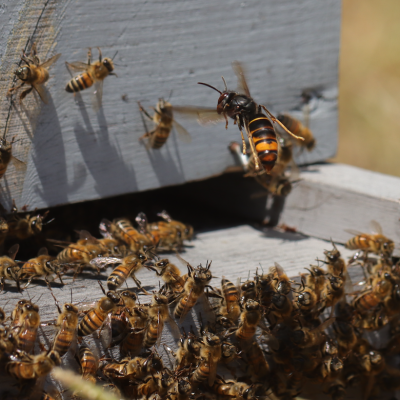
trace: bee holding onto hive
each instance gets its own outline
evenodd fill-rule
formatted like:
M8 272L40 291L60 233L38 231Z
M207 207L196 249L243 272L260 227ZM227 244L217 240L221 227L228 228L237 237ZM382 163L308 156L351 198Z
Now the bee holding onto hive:
M150 116L146 110L141 105L139 101L138 103L140 112L144 115L151 121L154 123L155 127L152 131L148 131L144 119L142 120L145 127L146 133L138 139L143 140L144 138L148 138L147 148L157 149L161 148L167 140L171 132L172 128L174 128L178 134L181 140L187 143L191 143L191 138L187 130L174 119L172 104L162 98L160 98L156 106L154 115Z
M46 93L44 89L43 84L47 82L49 78L48 68L58 60L61 55L60 53L55 55L43 63L41 63L39 58L37 55L36 43L32 43L31 54L28 56L23 52L21 59L26 65L20 67L15 71L15 75L23 82L19 86L9 89L8 94L9 96L13 92L19 89L26 84L30 85L31 87L27 89L20 94L19 101L21 105L23 99L34 89L35 89L44 103L48 102Z
M14 260L17 253L19 249L19 245L15 243L9 250L9 256L0 256L0 268L1 288L2 292L4 290L5 280L15 280L19 293L21 290L19 280L20 282L20 268Z
M84 71L84 72L72 78L68 83L65 90L71 93L75 93L91 87L94 83L95 87L95 90L92 102L93 109L97 112L100 108L102 104L103 82L106 77L110 75L117 76L114 72L114 65L113 60L116 54L114 55L113 59L107 57L103 58L100 48L98 48L99 54L99 60L92 63L91 60L92 56L91 52L91 48L88 49L88 60L87 64L80 62L66 63L67 68L77 71Z

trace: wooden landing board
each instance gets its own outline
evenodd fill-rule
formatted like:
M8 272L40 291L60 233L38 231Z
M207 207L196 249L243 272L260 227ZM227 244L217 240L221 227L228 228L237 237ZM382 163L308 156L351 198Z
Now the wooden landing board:
M259 231L247 225L232 228L219 230L199 234L182 256L194 266L201 263L205 266L206 260L212 260L211 270L214 275L219 277L212 280L211 285L220 287L220 279L224 276L236 283L237 278L247 279L249 272L252 277L260 265L267 270L276 261L284 268L288 275L293 277L298 276L299 272L305 272L304 268L315 262L316 257L322 258L324 249L328 249L332 246L324 241L313 238L308 238L299 234L280 233L274 230ZM9 314L18 300L31 297L34 303L39 305L41 318L44 323L56 319L57 313L54 301L45 285L33 284L27 290L21 294L11 291L6 291L1 294L0 306ZM67 284L63 287L53 283L53 292L60 303L69 302L71 298L71 288L74 302L81 302L94 301L103 296L97 282L98 277L90 273L80 277L73 283L71 278L65 277ZM183 326L188 331L191 324L196 330L199 326L198 317L201 311L204 322L213 317L204 309L203 302L199 303L185 318ZM147 290L158 290L158 279L153 272L142 270L137 276ZM176 345L170 331L169 324L165 325L162 341L175 350ZM77 364L68 354L63 360L63 367L77 369ZM48 337L41 337L41 341L47 346L53 335L52 327L46 327L45 331ZM99 341L93 342L91 338L87 339L93 347L97 348L100 354L104 352ZM175 256L167 256L181 269L182 273L186 273L186 267L181 265ZM350 270L352 279L356 282L360 275L360 271ZM351 252L339 246L338 247L344 257L350 256ZM105 280L112 270L110 267L101 279L105 285ZM129 288L134 286L133 280L128 280ZM0 379L0 393L5 387ZM168 366L168 355L163 354L164 359ZM141 301L146 302L145 298L141 296Z
M352 229L371 234L370 220L375 220L381 224L384 234L395 242L395 255L400 256L400 178L373 172L350 166L338 164L311 166L302 173L302 181L297 184L285 203L280 221L296 228L304 234L328 240L331 238L336 242L344 243L353 236L344 229Z
M168 97L173 89L171 102L176 105L216 106L218 94L207 87L196 85L200 81L222 88L221 74L225 76L229 87L235 89L236 78L231 69L231 62L236 59L246 63L249 87L254 98L275 112L290 111L302 119L301 94L305 89L318 95L311 103L310 126L318 140L316 150L298 156L298 163L309 163L327 159L335 154L337 141L337 68L340 26L340 2L333 0L321 2L315 0L253 1L231 0L222 7L212 0L194 1L116 0L112 2L101 0L88 1L68 0L16 0L6 3L0 13L0 133L7 127L7 139L15 136L14 155L26 163L27 172L17 172L12 164L1 184L0 202L8 209L14 197L19 208L28 203L31 209L106 197L187 182L220 174L235 162L227 148L230 142L240 138L238 130L233 124L225 131L223 124L207 128L199 127L196 122L177 118L191 133L192 143L183 143L174 134L161 150L149 151L137 140L145 132L136 102L140 100L146 108L154 106L159 97ZM12 85L14 67L31 34L38 45L38 53L42 61L59 52L62 57L50 69L50 81L46 84L50 102L44 106L35 94L28 95L22 105L11 106L5 94ZM92 88L74 96L65 92L65 85L71 77L64 65L65 61L86 61L87 47L93 47L93 58L97 58L96 46L100 46L104 56L112 57L117 50L115 71L119 76L105 79L103 106L97 114L91 108Z

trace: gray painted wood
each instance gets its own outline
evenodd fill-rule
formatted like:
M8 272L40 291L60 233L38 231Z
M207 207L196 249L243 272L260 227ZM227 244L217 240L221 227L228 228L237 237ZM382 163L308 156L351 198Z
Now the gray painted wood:
M45 1L33 0L8 1L0 11L1 34L0 39L1 69L0 130L4 128L10 105L4 95L11 85L12 73L29 36L35 31L39 54L43 60L60 51L62 56L50 70L51 78L47 84L50 104L42 105L35 95L29 95L22 106L13 107L8 125L8 137L17 136L13 154L28 164L26 174L18 174L12 165L1 183L1 203L8 207L14 197L19 207L25 204L39 208L173 185L220 174L235 161L226 146L239 138L239 132L232 123L227 131L220 125L204 128L191 121L177 119L188 129L193 139L191 144L181 143L174 134L161 150L148 152L138 141L144 130L136 103L138 99L147 107L154 106L159 96L167 97L173 89L171 103L178 105L216 106L218 94L195 83L202 81L223 88L220 76L224 75L230 88L235 88L236 80L231 68L231 62L236 59L246 63L250 89L254 98L276 112L300 109L302 90L315 89L323 96L313 103L310 126L316 135L318 145L314 152L300 155L297 162L308 163L323 160L335 154L337 139L337 70L340 24L340 2L308 0L295 1L229 0L222 6L211 0L195 1L116 0L112 2L101 0L90 1L76 0L50 1L42 14ZM65 61L85 61L88 46L100 46L104 56L112 57L117 50L115 70L119 78L107 77L104 86L103 108L96 114L91 108L92 90L88 89L75 97L63 90L70 76L64 65ZM127 102L120 99L125 94L129 97Z
M371 220L375 220L381 224L384 234L395 242L395 255L400 256L400 182L399 178L340 164L322 165L310 167L301 174L302 181L297 184L287 199L281 216L280 221L296 228L304 234L327 240L331 238L336 242L344 243L353 236L344 230L351 229L367 233L372 233L370 225Z

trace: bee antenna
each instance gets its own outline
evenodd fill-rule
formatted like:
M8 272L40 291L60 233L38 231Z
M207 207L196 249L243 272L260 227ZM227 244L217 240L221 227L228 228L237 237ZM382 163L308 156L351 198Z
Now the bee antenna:
M213 89L221 94L223 93L214 87L208 84L200 82L197 83L208 87L209 87Z
M98 284L100 285L102 292L103 290L104 295L106 295L106 293L102 284L100 280L98 280Z
M118 49L112 58L113 61L114 59L118 53Z
M222 75L222 79L224 83L225 89L225 91L229 90L227 89L227 85L225 80L223 76Z

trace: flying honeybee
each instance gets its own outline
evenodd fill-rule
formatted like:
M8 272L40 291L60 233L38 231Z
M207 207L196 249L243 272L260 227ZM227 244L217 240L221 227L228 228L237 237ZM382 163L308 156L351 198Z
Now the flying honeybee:
M117 75L113 72L114 68L113 59L106 57L103 60L100 48L98 48L99 54L99 60L91 64L91 50L89 47L88 54L88 60L87 64L80 62L66 63L67 68L77 71L85 71L71 79L66 86L66 91L72 93L78 92L90 87L94 84L95 86L95 90L92 105L96 112L100 109L102 102L103 82L106 77L110 75Z
M291 115L286 113L281 113L283 114L278 114L277 119L290 131L294 134L304 139L305 140L295 140L296 144L306 148L308 151L312 151L316 145L316 141L310 129L305 125Z
M8 235L11 237L15 237L21 240L23 240L40 233L45 225L53 221L51 220L44 223L44 220L50 211L46 211L43 215L39 214L33 215L27 214L23 217L16 215L8 222L9 228ZM17 209L14 202L13 211L17 211Z
M48 103L46 93L44 89L43 84L48 81L49 77L48 68L58 60L61 55L60 53L55 55L43 63L41 64L39 57L37 56L36 43L33 43L31 50L32 54L28 56L24 53L20 59L27 65L21 66L15 71L15 75L23 82L19 86L9 89L8 94L9 94L27 84L31 86L20 94L19 102L21 103L24 98L34 89L36 90L44 103Z
M8 374L20 381L39 378L40 377L45 376L51 371L53 367L61 364L60 358L57 352L53 351L48 352L44 352L36 356L31 356L21 351L14 355L10 356L11 361L6 364L6 370Z
M215 116L215 111L197 109L196 113L199 117L199 122L211 122L221 120L221 116L226 122L226 128L228 125L228 117L234 119L241 133L242 141L243 154L246 154L246 145L243 130L245 130L255 162L255 170L258 171L261 163L268 174L273 168L278 156L278 144L276 138L276 133L272 123L277 123L290 135L299 140L304 140L304 139L292 133L262 105L257 105L251 96L246 81L243 69L241 65L237 60L232 63L233 69L238 79L238 92L228 90L224 79L225 88L223 92L208 84L199 82L201 84L209 87L218 92L220 95ZM263 109L267 115L262 114Z
M146 132L139 140L146 138L148 138L148 148L158 149L162 147L169 137L172 127L176 130L179 135L179 138L185 142L189 143L191 142L191 138L187 130L174 119L172 104L162 98L160 98L156 106L154 114L152 118L145 109L141 105L138 101L139 110L150 120L154 123L155 127L152 131L148 131L145 123Z
M375 221L371 221L371 225L376 233L374 234L367 234L363 233L353 230L345 230L348 232L356 236L347 241L345 247L351 250L357 250L359 249L365 252L369 252L389 258L393 252L394 248L394 242L382 234L382 229L379 223Z
M12 146L14 142L14 137L9 143L4 137L0 139L0 179L3 177L11 161L16 169L20 171L26 170L26 164L13 156L12 153Z

